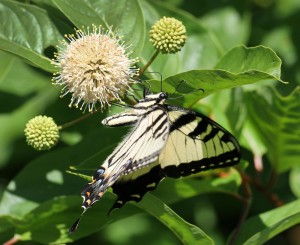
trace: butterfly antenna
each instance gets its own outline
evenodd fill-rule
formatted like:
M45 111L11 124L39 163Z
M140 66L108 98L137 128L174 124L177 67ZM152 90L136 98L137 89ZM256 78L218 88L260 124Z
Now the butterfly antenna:
M150 91L151 85L148 81L144 80L146 81L142 81L148 85L149 86L144 85L143 96L144 99L146 96L146 95L150 94L151 89Z
M162 74L159 73L160 77L161 87L161 93L163 91L163 87L162 78Z
M185 95L197 92L200 91L202 91L204 94L204 90L202 88L196 89L194 89L194 90L184 94L184 95L181 95L177 97L173 97L173 95L177 92L179 92L178 88L179 90L179 88L183 83L187 84L189 83L185 80L181 80L179 84L176 87L174 91L170 97L168 98L171 99L177 99L181 98Z
M177 92L178 92L179 87L184 83L188 84L187 83L187 81L185 80L181 80L174 90L170 97L171 99L173 95Z
M144 73L157 74L160 76L161 87L160 85L161 89L160 87L160 92L164 91L163 90L162 86L163 88L162 83L162 74L158 72L146 72ZM148 94L149 94L150 89L150 85L149 87L147 95ZM146 82L145 80L144 82Z

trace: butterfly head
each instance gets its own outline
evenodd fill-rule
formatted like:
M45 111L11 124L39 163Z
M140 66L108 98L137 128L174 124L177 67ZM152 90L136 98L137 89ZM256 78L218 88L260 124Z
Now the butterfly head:
M149 94L145 95L145 97L139 101L139 106L144 106L149 107L154 105L163 104L164 104L168 97L168 96L166 92L158 92L160 93L153 94Z

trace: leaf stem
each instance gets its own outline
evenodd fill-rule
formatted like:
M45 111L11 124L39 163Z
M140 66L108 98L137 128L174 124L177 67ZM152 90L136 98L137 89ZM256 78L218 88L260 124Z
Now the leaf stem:
M143 74L155 59L159 53L161 51L157 50L156 51L152 56L145 66L139 71L139 78L142 74L143 76Z
M251 206L252 200L252 192L249 183L249 179L241 172L240 172L242 179L242 184L244 191L244 195L243 202L244 204L243 209L238 222L237 226L232 235L229 242L229 245L234 245L238 234L239 234L241 228L247 217Z

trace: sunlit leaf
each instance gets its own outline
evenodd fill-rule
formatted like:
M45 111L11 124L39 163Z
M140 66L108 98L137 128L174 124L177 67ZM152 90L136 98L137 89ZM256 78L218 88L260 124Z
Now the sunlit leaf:
M89 27L93 24L97 26L102 24L102 27L108 28L112 27L112 30L123 36L126 43L134 53L134 55L137 55L143 46L145 35L145 29L143 17L139 4L137 0L127 0L118 2L118 4L112 1L102 0L91 0L87 1L75 0L52 0L57 6L71 21L79 30L82 26ZM136 18L132 18L133 15Z
M258 244L256 245L263 244L278 234L287 229L295 225L300 223L300 199L283 206L261 214L246 221L242 227L237 237L236 244Z
M52 72L56 70L51 63L51 59L47 58L43 53L46 48L51 46L55 47L57 40L62 38L48 16L46 11L35 6L20 3L13 1L2 0L0 4L0 21L1 25L0 32L0 49L10 52L21 57L32 64L44 70Z
M139 207L156 218L170 229L171 229L176 236L180 239L183 244L214 244L211 238L206 235L200 228L185 221L179 216L171 209L165 204L158 199L153 196L149 194L144 197L142 202L135 204Z
M13 55L2 51L0 51L0 58L1 56L0 63L1 70L0 81L0 91L20 96L24 96L34 92L38 91L47 85L49 85L50 79L43 74L38 70L30 66L20 59ZM15 71L18 70L18 72Z
M166 91L174 97L182 97L176 102L185 107L190 107L202 98L222 90L244 85L251 84L266 80L275 80L280 81L280 71L281 61L271 49L263 47L249 48L239 46L228 52L219 62L216 67L218 69L206 70L193 70L185 72L166 78L163 82L163 90ZM157 81L151 81L151 89L154 91L161 91L161 83Z
M289 180L291 189L293 191L294 195L300 198L300 187L299 189L300 183L300 166L295 166L295 167L291 169L290 176Z
M242 15L235 9L231 7L217 9L216 10L209 12L203 17L199 21L215 34L214 38L219 40L219 44L225 51L232 48L236 45L244 44L247 40L249 32L250 24L250 13L245 13ZM231 27L234 26L234 28Z
M252 128L257 132L261 141L263 142L267 149L267 154L272 165L280 172L286 171L292 167L299 165L300 146L300 119L299 115L300 111L300 91L297 87L289 96L283 96L270 87L264 87L259 90L246 92L245 95L247 106L249 123L251 123Z

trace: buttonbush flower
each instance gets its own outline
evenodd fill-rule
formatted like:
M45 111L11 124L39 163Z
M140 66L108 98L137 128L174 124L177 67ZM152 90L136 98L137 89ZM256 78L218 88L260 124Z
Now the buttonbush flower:
M60 70L53 78L54 84L63 85L62 97L69 93L73 94L69 106L79 107L85 111L87 107L90 112L97 110L97 104L99 101L101 110L112 101L117 100L121 101L121 97L129 87L130 83L134 82L134 76L136 76L138 71L133 65L138 60L129 58L132 52L128 51L129 46L126 46L122 40L122 37L112 32L112 30L105 31L100 27L98 28L93 25L92 30L88 29L76 30L76 35L66 35L68 42L64 39L58 47L58 51L55 56L55 64Z
M48 150L52 148L57 142L59 138L59 128L51 117L43 116L37 116L32 119L28 121L26 125L24 130L26 138L27 143L35 149L40 151L44 150Z
M155 48L164 54L169 53L175 53L181 50L181 49L184 45L187 37L186 34L186 29L182 22L174 18L164 17L163 18L159 20L151 27L150 34L150 40Z

